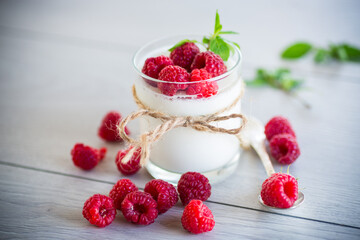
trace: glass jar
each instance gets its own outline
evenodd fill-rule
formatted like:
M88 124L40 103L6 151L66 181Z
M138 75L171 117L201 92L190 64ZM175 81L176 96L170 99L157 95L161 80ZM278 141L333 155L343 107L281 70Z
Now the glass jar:
M150 43L138 50L133 59L133 63L138 76L135 81L135 87L137 95L140 101L153 110L173 116L188 116L195 117L217 113L233 105L231 109L222 112L219 116L237 113L241 113L241 100L236 102L244 87L240 74L241 53L235 46L228 59L225 63L228 72L207 81L218 86L218 90L215 95L208 97L200 97L196 95L189 95L184 91L178 91L173 97L162 94L157 85L163 81L152 78L142 73L142 68L147 58L162 55L169 56L170 52L168 50L178 42L184 39L198 40L200 43L203 37L195 35L165 37ZM158 141L152 144L150 158L146 165L147 170L153 177L176 183L182 174L189 171L200 172L209 178L210 182L215 182L223 179L228 176L235 170L239 160L241 150L239 140L235 135L198 131L189 127L180 127L166 132ZM140 120L140 132L144 133L153 129L162 123L160 120L149 117L145 117ZM210 123L214 126L229 129L238 128L241 124L241 119L230 119L225 121ZM203 45L197 44L201 51L207 51ZM190 86L196 82L177 83L175 84L186 84Z

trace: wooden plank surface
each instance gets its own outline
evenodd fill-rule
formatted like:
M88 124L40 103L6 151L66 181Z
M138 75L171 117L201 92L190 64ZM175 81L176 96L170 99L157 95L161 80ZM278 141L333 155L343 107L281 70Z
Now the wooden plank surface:
M130 64L125 62L128 57L123 57L117 70L113 71L119 63L118 54L67 45L4 37L0 39L2 45L7 50L1 59L1 72L6 73L9 78L2 82L1 100L4 114L0 118L3 125L2 134L8 137L1 140L1 157L3 161L108 181L115 182L119 175L114 164L115 153L124 145L106 144L95 135L103 113L111 109L119 109L126 114L136 109L131 99L130 93L131 81L135 76ZM360 211L357 207L359 194L347 186L350 180L354 188L360 188L359 174L354 166L357 160L355 151L347 151L357 147L360 130L358 124L360 115L356 114L360 101L360 85L352 81L343 81L342 77L335 76L329 79L321 75L304 74L293 72L306 80L307 87L312 90L301 92L301 96L313 105L311 110L302 107L297 101L282 93L272 89L247 89L243 105L245 112L258 117L264 122L273 116L279 114L289 117L297 133L302 152L300 159L291 166L291 172L300 179L300 186L306 195L304 207L287 212L286 214L360 227ZM257 200L261 185L266 176L260 162L254 153L245 153L237 172L220 187L215 187L211 200L251 208L269 210L261 206ZM93 171L87 173L73 167L69 153L74 142L83 142L96 146L108 146L109 152L106 161ZM143 187L150 177L145 170L131 178ZM250 78L255 69L244 67L244 78ZM347 97L335 97L333 92L345 93ZM130 129L136 134L139 130L134 122ZM276 170L280 171L280 165L275 164ZM132 53L124 53L130 58ZM340 207L339 202L346 203ZM118 80L119 76L126 80Z
M255 3L240 1L228 1L220 7L215 1L205 2L211 8L203 8L204 1L191 2L193 8L188 8L189 0L181 5L166 1L123 3L116 1L108 1L100 5L95 1L31 1L0 1L0 112L0 171L3 190L0 199L7 206L12 206L11 198L22 195L30 196L23 206L18 202L13 203L21 210L11 213L0 211L10 223L0 227L0 232L10 239L15 228L24 225L20 237L32 236L51 238L46 221L57 222L63 227L56 228L57 238L76 231L78 223L73 226L66 219L80 221L81 216L70 216L92 192L85 184L98 186L100 192L104 185L113 183L121 176L115 168L114 159L116 153L124 144L106 144L96 136L96 131L102 117L107 110L119 109L125 116L137 108L131 98L130 88L135 75L131 63L132 56L139 47L149 41L168 34L191 33L206 33L212 28L215 9L219 8L224 29L241 32L233 39L240 43L244 55L243 76L247 79L252 77L256 68L261 66L271 68L286 66L292 68L294 76L305 79L308 90L300 91L300 96L313 105L311 110L305 109L294 99L273 89L247 89L243 104L244 112L255 116L265 122L273 116L280 114L289 118L295 128L302 153L301 157L290 168L291 173L299 178L300 187L306 197L305 203L300 208L288 211L274 211L260 205L257 200L261 185L266 176L259 160L254 152L244 152L237 171L232 177L221 183L214 185L209 204L219 216L217 232L213 235L217 240L220 236L233 237L244 228L239 237L256 238L270 235L279 238L285 237L271 221L285 223L294 234L284 231L294 237L345 239L359 236L360 222L359 198L360 180L357 165L357 151L359 143L360 66L355 64L343 64L315 65L309 58L296 62L284 62L279 59L279 53L283 47L295 40L304 39L324 46L331 42L346 41L360 46L360 34L355 23L360 21L358 1L328 1L318 0L311 3L300 1L262 1ZM59 209L52 210L61 217L47 213L38 217L42 222L29 218L30 226L15 219L24 211L32 215L44 204L50 206L33 196L30 189L38 191L49 201L54 201L56 188L62 188L61 181L67 183L71 209L62 216ZM95 146L106 146L109 150L107 157L97 168L90 172L81 171L72 165L69 152L76 141ZM158 233L150 236L155 239L168 236L163 226L178 226L174 219L181 214L179 209L165 221L151 227ZM151 178L144 169L132 178L141 188ZM21 173L36 180L17 184L10 182ZM35 186L48 177L53 187L39 189ZM81 228L78 238L88 238L88 228ZM138 134L137 122L129 125L134 135ZM130 226L122 236L130 237L133 232ZM182 19L184 10L189 11L187 20ZM116 227L111 227L111 234L119 234ZM78 189L84 189L80 196L75 193ZM152 18L148 17L148 9L152 10ZM183 235L176 230L175 238ZM281 166L275 163L275 168L278 172ZM177 11L167 11L176 6ZM96 229L98 235L105 231ZM41 230L36 232L27 226ZM333 229L331 233L326 233L326 229ZM212 21L198 21L208 18ZM224 226L231 222L234 226ZM51 196L46 198L47 190Z
M270 235L276 235L278 239L296 238L299 234L308 239L324 238L331 239L355 239L360 236L360 230L336 225L309 221L301 219L248 210L240 208L211 203L206 203L215 216L216 224L212 232L197 236L190 235L182 228L180 219L184 208L179 203L165 214L158 217L153 225L145 227L137 226L127 222L119 212L113 223L105 229L99 229L89 224L82 216L82 206L85 200L93 193L107 194L112 185L42 172L6 166L0 166L0 191L4 194L0 194L0 209L4 217L0 218L0 231L2 239L30 237L34 239L125 239L142 237L146 231L146 239L158 239L171 237L171 239L195 238L226 239L263 239ZM19 224L20 219L23 224Z

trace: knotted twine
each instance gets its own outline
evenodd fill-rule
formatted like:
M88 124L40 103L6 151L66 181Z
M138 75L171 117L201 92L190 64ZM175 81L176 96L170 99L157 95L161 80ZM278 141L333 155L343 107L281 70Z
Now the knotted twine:
M140 109L124 118L117 126L118 131L122 139L123 139L133 146L122 160L123 164L129 161L136 150L140 147L141 149L140 165L143 166L149 158L152 144L158 140L167 132L175 128L182 127L189 127L199 131L217 133L223 133L237 136L241 144L242 141L239 134L245 126L247 122L247 118L242 114L232 114L224 116L219 115L233 108L243 96L244 90L244 84L242 83L240 94L229 106L219 111L209 115L193 116L177 116L169 115L159 111L154 110L144 104L137 96L135 85L132 86L132 92L134 100ZM130 121L143 116L148 116L162 121L162 123L150 131L143 133L138 140L136 140L128 136L125 132L125 127ZM210 123L223 121L237 118L242 119L241 125L237 128L231 129L227 129L213 126Z

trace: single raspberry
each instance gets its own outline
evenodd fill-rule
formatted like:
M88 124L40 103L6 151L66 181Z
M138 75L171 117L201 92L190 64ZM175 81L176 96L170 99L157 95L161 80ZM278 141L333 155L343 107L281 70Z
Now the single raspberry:
M123 201L121 205L121 210L125 218L130 222L143 225L148 225L154 222L158 215L157 204L155 200L151 196L149 193L139 191L135 191L128 194Z
M96 166L105 156L107 149L105 148L96 149L92 147L88 146L85 145L81 143L76 143L71 151L71 153L73 162L76 166L81 168L85 170L90 170Z
M162 93L166 95L171 96L175 95L179 90L184 90L186 89L188 85L183 83L189 82L190 76L189 74L185 69L178 66L166 66L159 74L159 80L160 80L168 82L177 82L182 83L184 84L168 83L160 82L158 83L158 87Z
M294 136L290 134L278 134L271 138L270 143L269 142L271 156L272 155L279 163L286 164L290 164L294 162L300 155L300 150L297 142Z
M120 210L122 201L123 201L127 194L138 190L138 189L134 183L132 183L132 181L128 179L120 179L113 187L110 192L109 195L109 197L113 199L115 208Z
M114 219L116 214L116 210L112 199L104 195L99 194L95 194L87 200L84 204L83 211L83 215L90 223L99 227L104 227L112 223Z
M106 114L103 119L99 128L98 133L99 137L107 141L112 141L110 142L119 141L123 141L118 133L117 126L119 122L120 122L122 118L120 113L116 111L111 111ZM126 126L125 131L128 136L130 133Z
M150 194L157 203L157 207L159 214L164 213L176 204L178 200L178 195L176 190L174 186L171 184L165 181L158 179L154 179L147 183L145 187L144 191Z
M290 208L294 204L298 197L298 183L296 179L292 176L284 173L274 173L262 183L261 197L263 201L266 205L278 208Z
M273 136L284 133L290 134L296 137L295 133L292 128L289 121L285 118L281 116L278 116L274 117L266 124L265 129L265 134L268 141L270 141Z
M187 205L191 200L196 199L204 201L208 199L210 197L211 193L211 186L208 179L203 175L199 173L195 172L188 172L183 174L178 182L178 186L177 187L180 198L183 204L183 205Z
M119 151L116 157L115 163L116 163L118 169L122 174L127 175L131 175L136 173L141 167L140 163L141 151L141 147L137 148L131 157L130 160L124 159L124 158L129 152L133 147L134 146L130 146L129 148L123 151Z
M191 202L185 207L181 220L183 227L188 231L192 233L197 234L210 231L214 228L215 222L213 215L210 209L200 200L191 200Z
M179 66L185 69L189 72L191 71L191 65L195 57L199 52L200 54L200 50L196 44L192 42L187 42L182 45L176 48L171 52L170 57L174 64Z
M188 89L187 87L186 94L189 95L197 95L198 98L207 98L214 95L218 92L218 86L216 81L204 81L211 78L211 75L204 69L195 69L191 72L190 81L191 82L198 82L196 83L190 83Z
M173 64L172 60L168 57L161 55L163 56L153 57L147 58L144 65L142 69L142 73L146 74L148 76L153 78L158 79L160 71L167 66L172 65L174 65ZM149 80L146 80L149 84L155 87L157 86L157 83L153 81Z
M220 56L210 51L205 51L207 52L202 52L196 55L194 60L191 66L191 70L198 69L203 69L203 68L213 77L219 76L227 71L227 68L222 59Z

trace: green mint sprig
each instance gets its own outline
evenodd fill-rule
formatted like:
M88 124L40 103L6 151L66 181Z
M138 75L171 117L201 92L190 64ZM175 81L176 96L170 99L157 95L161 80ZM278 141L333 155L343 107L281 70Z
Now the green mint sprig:
M234 52L234 48L233 45L234 45L240 49L240 46L235 42L224 39L221 35L238 34L237 32L231 31L222 31L222 26L220 22L220 18L217 10L216 12L214 32L214 33L208 37L207 36L203 37L202 43L206 49L211 51L217 54L225 61L227 61L229 57L231 52ZM198 41L185 39L177 43L171 48L168 50L171 51L187 42L192 42L199 43Z
M286 68L279 68L274 71L270 71L260 68L256 70L255 77L251 80L245 81L247 86L252 87L270 86L280 90L291 96L295 97L307 108L311 108L310 104L308 103L297 95L296 91L301 89L304 82L303 80L296 79L291 76L291 71Z
M305 56L310 53L313 53L314 57L314 61L317 63L322 63L327 62L330 60L334 60L342 62L353 62L360 63L360 49L356 47L346 43L342 44L330 44L328 48L318 48L307 42L298 42L291 45L284 50L280 56L284 59L291 60L295 60Z

